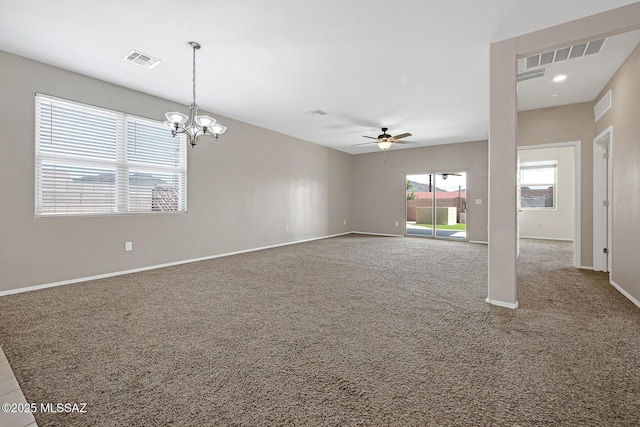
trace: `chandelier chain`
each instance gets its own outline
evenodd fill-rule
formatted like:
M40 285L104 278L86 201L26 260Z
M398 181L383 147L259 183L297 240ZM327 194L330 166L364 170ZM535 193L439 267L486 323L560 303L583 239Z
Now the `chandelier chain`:
M193 74L192 83L193 89L192 87L193 93L193 104L196 105L196 48L194 45L193 50Z

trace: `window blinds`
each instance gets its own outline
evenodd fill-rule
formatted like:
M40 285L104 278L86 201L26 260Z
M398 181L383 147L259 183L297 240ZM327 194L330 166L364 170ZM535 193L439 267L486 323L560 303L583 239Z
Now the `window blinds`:
M36 216L144 213L157 212L186 212L186 142L183 137L174 137L158 122L117 112L68 101L41 94L36 95Z

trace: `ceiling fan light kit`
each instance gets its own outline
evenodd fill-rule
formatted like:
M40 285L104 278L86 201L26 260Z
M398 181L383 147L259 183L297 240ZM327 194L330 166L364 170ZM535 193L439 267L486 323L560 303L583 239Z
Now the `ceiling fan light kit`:
M377 145L381 150L385 150L389 149L392 145L392 142L387 140L383 141L381 141L377 143Z
M375 141L358 144L353 144L352 146L364 145L374 143L382 150L388 150L392 145L397 144L417 144L417 142L407 141L399 141L400 139L408 137L412 135L411 133L405 133L394 136L386 133L388 128L384 127L380 129L382 130L382 134L377 137L363 136L363 137L376 140Z
M205 115L198 115L198 107L196 103L196 61L195 63L196 50L200 49L200 44L196 42L189 42L188 45L193 49L193 77L192 81L193 93L193 101L190 107L189 115L178 112L169 112L165 114L167 121L164 122L165 126L170 129L174 137L179 134L186 134L188 143L193 147L197 144L198 138L203 135L211 136L215 139L226 132L227 127L221 124L217 123L216 119Z

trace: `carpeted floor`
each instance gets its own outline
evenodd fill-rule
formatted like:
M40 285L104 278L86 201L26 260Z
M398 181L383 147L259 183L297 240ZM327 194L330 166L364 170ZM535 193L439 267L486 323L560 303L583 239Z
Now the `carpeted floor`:
M288 425L507 426L634 426L640 424L640 310L609 285L604 274L571 268L571 243L523 240L518 268L520 309L513 310L486 305L486 246L417 238L392 238L350 235L0 298L0 341L28 402L87 402L87 414L34 414L40 426Z

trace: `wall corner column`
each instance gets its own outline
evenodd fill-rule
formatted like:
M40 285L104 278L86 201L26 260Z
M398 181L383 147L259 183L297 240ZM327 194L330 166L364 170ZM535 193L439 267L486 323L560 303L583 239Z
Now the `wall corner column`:
M490 109L489 132L489 162L488 275L488 292L487 303L512 308L518 307L517 296L516 260L517 243L516 225L516 182L517 136L516 54L514 39L491 44L490 49Z

